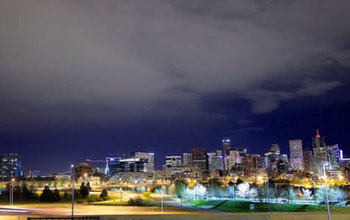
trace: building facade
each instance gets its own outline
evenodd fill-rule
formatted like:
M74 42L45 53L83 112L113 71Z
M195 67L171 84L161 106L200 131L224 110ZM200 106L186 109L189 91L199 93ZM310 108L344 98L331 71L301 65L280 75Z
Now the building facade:
M314 157L314 169L313 167L314 172L318 174L322 174L323 172L323 165L327 162L326 151L325 137L321 137L319 133L319 131L317 128L316 132L316 136L314 137L312 137L312 141Z
M302 140L298 139L299 140L289 140L290 158L290 164L291 170L296 171L304 171L303 155Z
M183 165L187 165L192 164L192 153L183 153Z
M165 162L166 164L164 165L172 167L180 166L182 165L182 161L181 156L166 156L166 160Z
M1 165L0 170L0 177L1 179L5 179L22 176L23 175L22 168L22 164L21 159L22 159L21 155L12 153L8 154L0 154L0 161Z

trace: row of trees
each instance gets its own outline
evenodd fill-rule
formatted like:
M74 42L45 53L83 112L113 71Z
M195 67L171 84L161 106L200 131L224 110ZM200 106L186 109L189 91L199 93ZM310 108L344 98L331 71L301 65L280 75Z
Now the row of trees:
M325 199L325 193L328 189L329 199L334 200L340 201L347 198L347 194L343 190L338 187L334 188L319 188L314 191L309 190L311 189L298 188L294 188L290 186L282 187L278 187L274 185L268 184L262 186L258 186L258 185L240 182L237 184L231 184L226 187L221 186L213 182L210 182L205 185L203 184L198 184L193 187L188 187L185 181L177 180L175 183L175 193L179 199L184 199L191 200L210 199L225 198L238 199L257 199L261 201L268 201L268 200L281 198L289 200L291 202L298 198L309 199L316 199L324 201Z

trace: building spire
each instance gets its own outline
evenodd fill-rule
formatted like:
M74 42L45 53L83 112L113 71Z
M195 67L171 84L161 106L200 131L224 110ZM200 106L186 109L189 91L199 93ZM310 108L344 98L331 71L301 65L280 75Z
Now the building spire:
M316 137L319 138L320 138L319 129L316 129Z

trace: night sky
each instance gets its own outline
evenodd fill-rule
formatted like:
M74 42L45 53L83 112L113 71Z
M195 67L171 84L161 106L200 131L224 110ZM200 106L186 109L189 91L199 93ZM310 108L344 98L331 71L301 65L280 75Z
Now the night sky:
M156 168L160 168L166 155L177 155L197 147L203 147L209 150L221 149L221 139L229 136L234 147L246 147L249 153L262 153L274 143L280 144L283 153L288 153L288 139L302 139L304 148L311 147L311 138L318 128L328 144L338 144L350 157L350 0L284 1L276 0L238 1L181 1L150 0L100 1L29 1L1 0L0 7L0 153L16 152L22 155L24 169L40 170L44 173L67 171L72 163L82 162L87 158L102 159L111 153L135 151L151 151L155 153Z

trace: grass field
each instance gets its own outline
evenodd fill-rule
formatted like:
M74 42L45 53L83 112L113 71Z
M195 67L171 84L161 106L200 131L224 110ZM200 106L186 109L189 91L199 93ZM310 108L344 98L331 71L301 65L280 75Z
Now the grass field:
M270 206L266 203L254 203L246 201L229 201L211 200L206 201L196 201L188 202L192 205L199 207L210 207L215 210L229 212L269 212L267 211L276 212L314 212L327 211L327 206L323 205L313 205L291 204L283 204L271 203ZM350 212L350 207L336 206L331 206L331 211L336 212ZM250 211L250 203L255 205L254 211Z

